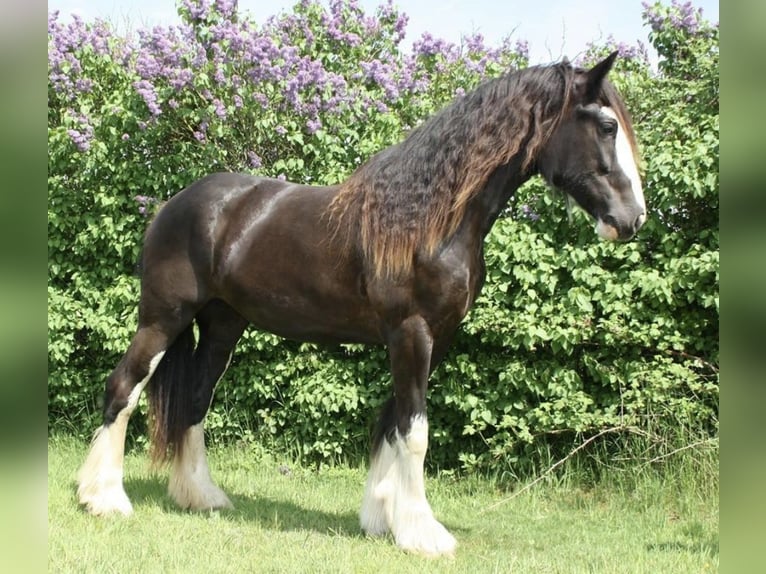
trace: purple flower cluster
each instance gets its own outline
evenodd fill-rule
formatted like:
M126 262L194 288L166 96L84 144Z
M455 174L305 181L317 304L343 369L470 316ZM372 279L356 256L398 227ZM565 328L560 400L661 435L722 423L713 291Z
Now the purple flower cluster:
M360 66L363 72L365 79L381 87L387 100L392 101L397 99L401 90L408 87L401 82L397 82L396 79L398 75L395 65L388 62L381 62L379 59L367 62L361 62Z
M66 102L75 102L80 93L90 93L94 87L93 78L83 77L82 57L99 58L108 57L119 65L125 65L128 54L125 44L113 35L109 24L103 21L98 21L87 25L78 15L73 15L70 24L64 25L59 22L59 12L55 11L48 14L48 54L49 82L52 88Z
M188 18L193 21L207 22L221 18L230 18L236 14L237 6L237 0L182 0L180 3L180 10Z
M431 34L426 32L417 40L413 43L413 52L418 55L423 56L434 56L439 55L444 57L446 61L453 62L458 58L459 52L456 45L441 39L434 38Z
M541 216L533 210L531 206L527 204L523 204L520 208L521 214L523 217L533 222L537 221Z
M631 60L643 65L649 65L649 53L646 45L639 41L634 45L617 41L611 33L605 41L595 42L591 42L587 44L585 53L575 60L575 65L586 67L592 65L609 53L617 50L620 60Z
M517 39L512 49L509 44L510 40L509 38L504 45L502 50L514 52L519 56L522 61L527 62L529 59L529 48L528 41L524 39Z
M83 114L71 108L66 108L64 115L64 125L68 126L66 131L73 143L79 151L84 152L88 151L94 138L94 129L89 118Z
M391 26L393 32L392 37L394 45L399 45L406 35L406 28L410 18L405 14L397 12L393 4L393 0L387 0L386 4L382 5L378 8L377 19L372 19L376 27L378 20L385 22Z
M138 94L141 96L152 116L159 116L162 112L157 100L157 95L152 84L147 80L141 80L134 82L133 86Z
M161 201L156 198L152 197L143 195L138 195L133 198L138 204L138 210L141 215L148 216Z
M659 3L652 4L646 1L642 1L644 19L655 33L660 32L670 27L683 32L688 36L692 36L706 30L702 14L702 8L695 8L690 0L683 2L676 0L672 0L670 6L666 7Z
M649 63L649 54L646 46L643 42L639 41L634 45L616 41L613 35L609 35L605 44L606 48L609 52L616 50L618 53L620 58L625 59L637 60L644 63Z
M82 152L88 151L93 135L93 128L86 124L83 131L72 129L67 130L68 134L77 148Z
M252 151L248 151L247 154L249 166L254 169L259 169L262 165L262 161L261 157L256 154L256 153Z
M488 49L481 34L466 37L460 47L425 33L407 53L398 48L406 33L407 17L396 10L391 0L379 7L374 15L366 15L357 0L332 0L327 7L318 0L302 0L291 12L275 16L260 24L236 12L237 0L181 0L178 5L180 25L137 30L135 34L120 37L106 21L87 23L76 17L64 23L54 11L48 17L49 87L59 101L78 113L69 114L68 132L76 148L86 152L94 138L99 138L98 118L87 116L104 112L95 91L117 89L126 94L119 113L129 114L117 134L127 133L131 125L143 130L159 128L168 120L192 142L208 143L228 133L231 126L257 123L258 114L277 114L276 133L290 137L285 125L297 126L307 135L351 125L366 126L377 114L397 114L406 107L418 109L417 101L456 66L461 67L462 84L449 87L448 93L460 94L487 75L494 64L526 61L527 43L505 44L496 50ZM244 141L243 161L254 168L262 166L271 155ZM422 108L427 113L433 106L432 101ZM79 104L95 100L96 105Z

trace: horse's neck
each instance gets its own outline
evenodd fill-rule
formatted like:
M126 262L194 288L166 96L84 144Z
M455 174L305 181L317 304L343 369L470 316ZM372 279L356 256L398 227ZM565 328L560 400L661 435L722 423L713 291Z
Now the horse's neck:
M472 200L466 212L464 223L464 230L482 242L493 224L517 189L531 177L532 173L523 173L520 167L520 160L514 160L509 164L498 167L489 178L483 189Z

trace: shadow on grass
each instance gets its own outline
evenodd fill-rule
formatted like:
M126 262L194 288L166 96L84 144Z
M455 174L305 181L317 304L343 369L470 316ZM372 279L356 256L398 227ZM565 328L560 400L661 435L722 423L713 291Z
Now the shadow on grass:
M352 538L365 538L366 536L361 529L357 512L328 512L297 505L289 501L261 496L251 497L226 491L235 509L223 509L218 511L221 518L233 521L244 521L257 524L263 528L281 531L312 530L322 534ZM167 478L159 476L148 478L126 478L125 489L135 508L142 506L152 506L167 514L200 514L199 512L180 509L167 494ZM444 526L455 535L462 535L471 529L465 526L444 522Z
M278 530L301 530L310 529L321 533L356 538L363 537L356 512L344 512L334 513L303 507L288 501L260 496L255 498L234 495L230 498L235 507L231 515L259 524L263 527Z
M282 531L303 530L312 530L324 534L338 535L351 538L364 536L359 525L357 512L346 512L334 513L303 507L288 501L260 496L252 497L227 493L235 509L223 509L219 511L221 518L232 520L241 520L257 524L264 528ZM135 508L141 506L153 506L169 514L198 514L197 512L180 509L167 494L167 479L160 477L125 479L125 489Z

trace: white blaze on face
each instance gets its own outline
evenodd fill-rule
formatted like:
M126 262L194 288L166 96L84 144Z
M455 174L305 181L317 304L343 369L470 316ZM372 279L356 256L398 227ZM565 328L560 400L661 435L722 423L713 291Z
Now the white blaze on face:
M627 134L616 113L609 107L602 107L601 111L606 115L617 120L618 126L618 130L616 136L616 155L618 163L623 171L630 180L636 203L642 207L645 214L646 209L641 180L632 147L628 138Z

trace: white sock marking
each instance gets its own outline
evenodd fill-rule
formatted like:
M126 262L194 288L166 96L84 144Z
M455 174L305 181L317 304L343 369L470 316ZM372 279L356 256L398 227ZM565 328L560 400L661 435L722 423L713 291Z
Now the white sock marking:
M393 483L392 476L397 473L396 467L396 450L384 438L382 443L372 459L364 494L360 515L360 523L363 530L370 536L380 536L386 534L390 529L387 514L391 515L390 504L386 504L391 498L393 494Z
M425 494L423 465L428 443L428 425L425 416L419 415L412 418L410 432L403 438L397 430L393 446L385 440L372 462L360 515L362 527L369 535L380 535L390 530L395 538L397 545L406 550L430 555L453 554L456 544L454 537L435 519Z
M181 455L175 454L168 489L168 493L180 507L195 510L204 510L218 508L234 508L232 504L224 492L213 482L207 462L204 439L204 426L202 422L187 429L182 440ZM229 355L222 374L214 386L214 391L230 364L234 352ZM213 398L211 394L209 409Z
M188 508L194 510L204 510L216 508L232 508L233 506L225 494L212 480L206 457L205 448L203 423L192 426L185 432L180 456L176 455L174 459L168 489L169 494L181 508Z
M96 431L87 457L78 474L78 497L81 504L85 505L89 512L96 515L118 512L127 515L132 514L132 506L123 488L123 469L125 438L128 419L138 402L141 393L164 355L164 350L151 359L147 376L135 386L128 398L128 403L118 414L115 420L109 426L103 425Z

